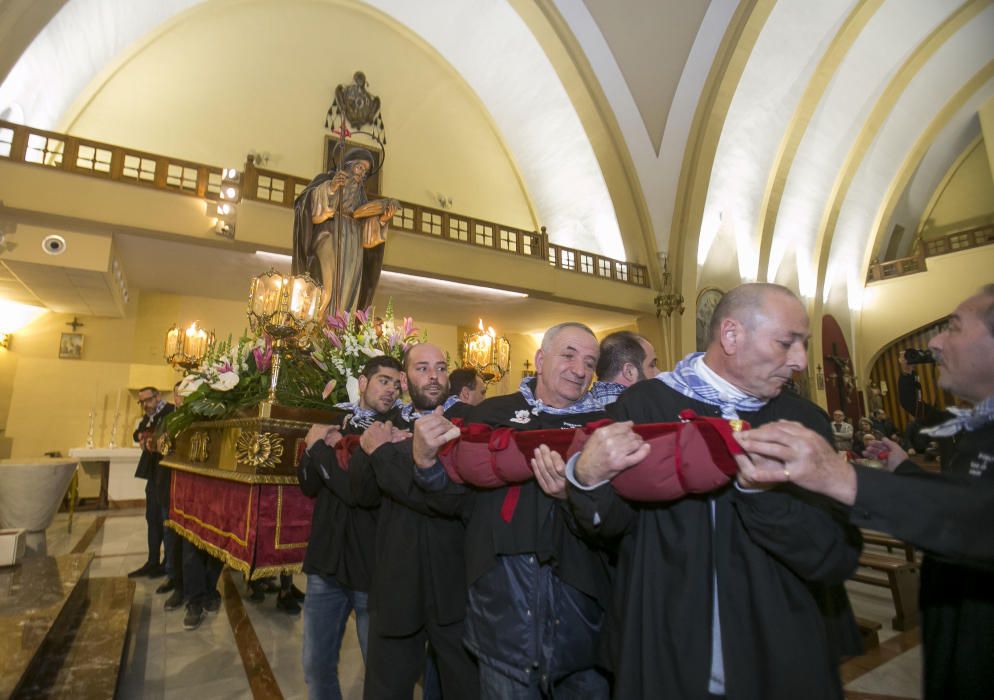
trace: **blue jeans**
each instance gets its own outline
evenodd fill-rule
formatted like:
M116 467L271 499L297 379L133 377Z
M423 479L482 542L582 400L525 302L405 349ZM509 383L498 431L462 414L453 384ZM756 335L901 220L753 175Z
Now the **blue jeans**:
M534 677L529 685L503 674L492 666L481 662L479 666L480 692L480 700L540 700L544 698L554 698L558 700L606 700L609 696L609 685L605 676L595 668L575 672L553 684L551 688L542 688L538 677Z
M312 700L340 700L342 696L338 676L339 653L350 613L355 609L357 634L361 652L365 663L367 650L369 622L367 593L348 589L340 585L335 579L308 573L304 613L303 638L303 665L305 678L308 688L308 697Z
M183 583L184 595L188 600L188 604L205 605L209 599L219 597L217 586L219 578L223 568L223 563L195 546L184 538L182 543L183 569Z

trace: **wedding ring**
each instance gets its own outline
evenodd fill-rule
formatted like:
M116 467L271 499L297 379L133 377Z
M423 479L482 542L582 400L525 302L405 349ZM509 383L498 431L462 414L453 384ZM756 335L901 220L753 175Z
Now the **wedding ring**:
M786 481L790 481L790 473L788 469L784 467L783 471L784 477Z

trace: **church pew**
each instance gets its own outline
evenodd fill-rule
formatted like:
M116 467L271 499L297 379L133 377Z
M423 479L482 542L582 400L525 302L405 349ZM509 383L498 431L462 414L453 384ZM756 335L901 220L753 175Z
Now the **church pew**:
M868 530L862 530L864 544L871 544L888 548L888 554L891 554L893 549L899 549L903 551L906 561L912 563L916 563L915 548L911 545L882 533Z
M895 630L903 631L917 627L918 621L919 565L915 563L889 556L863 552L860 557L859 562L860 567L886 574L882 576L861 572L852 575L851 580L866 584L890 589L893 599L896 614L892 621L892 625Z

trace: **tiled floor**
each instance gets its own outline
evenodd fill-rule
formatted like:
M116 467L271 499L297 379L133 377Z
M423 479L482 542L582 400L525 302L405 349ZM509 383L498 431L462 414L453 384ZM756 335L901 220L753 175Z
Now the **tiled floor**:
M119 697L158 700L203 697L218 699L253 697L224 606L194 631L183 630L183 608L167 612L162 607L166 597L153 591L163 580L138 579L132 615L132 628L122 673ZM58 514L47 534L48 553L55 555L71 551L99 516L107 516L86 550L95 554L90 576L122 576L145 562L146 544L144 514L136 510L76 513L70 534L66 514ZM307 695L301 667L302 618L276 610L274 595L259 603L249 602L241 574L230 574L243 598L245 609L284 698L303 700ZM847 692L883 695L893 698L920 698L921 661L919 647L914 647L855 677L846 686ZM887 590L850 582L848 589L857 616L882 623L881 642L896 636L890 624L894 609ZM363 666L352 618L346 630L339 666L345 700L359 700L362 694ZM306 588L305 577L297 576L295 581L299 588Z

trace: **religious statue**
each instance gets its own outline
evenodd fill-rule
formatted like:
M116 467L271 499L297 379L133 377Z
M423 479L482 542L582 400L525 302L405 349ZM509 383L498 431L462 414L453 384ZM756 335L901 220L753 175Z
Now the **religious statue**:
M374 164L372 153L362 148L353 148L346 153L339 169L316 176L295 201L293 274L307 273L323 286L319 319L340 310L349 311L370 306L381 271L387 227L400 204L394 199L367 201L364 183Z

